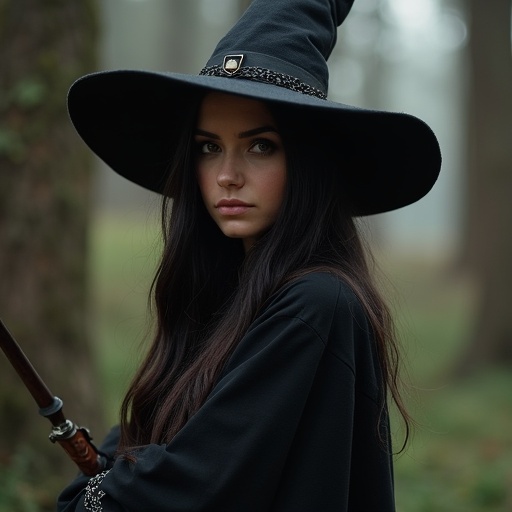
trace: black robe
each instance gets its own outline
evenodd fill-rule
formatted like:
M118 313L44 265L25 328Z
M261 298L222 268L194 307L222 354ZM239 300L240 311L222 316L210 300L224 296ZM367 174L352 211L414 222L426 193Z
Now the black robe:
M265 512L394 511L392 462L387 413L382 410L383 396L380 371L372 332L359 300L346 284L332 274L317 272L291 282L274 295L238 345L205 403L168 445L149 445L138 452L135 464L119 457L109 471L91 482L81 474L59 497L58 510L62 512L92 510L98 511L177 512L208 511ZM102 448L110 456L115 450L119 432L115 428Z

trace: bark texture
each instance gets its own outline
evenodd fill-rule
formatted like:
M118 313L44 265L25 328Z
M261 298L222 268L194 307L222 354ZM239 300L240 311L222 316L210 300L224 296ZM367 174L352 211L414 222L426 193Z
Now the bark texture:
M511 0L495 0L492 4L474 0L466 0L470 39L468 48L469 56L469 92L468 179L466 238L465 250L462 259L476 277L479 294L479 299L473 338L461 360L459 371L465 374L485 365L496 364L512 365L512 315L510 309L512 286L512 97L511 20Z
M97 24L95 0L0 0L0 315L53 392L64 400L66 414L77 423L88 423L91 428L100 426L91 346L88 338L87 283L87 229L89 216L90 156L68 120L66 105L67 90L74 79L95 68ZM2 354L0 362L0 486L1 499L28 499L35 498L44 509L53 510L56 489L77 470L58 448L48 443L49 422L38 416L36 406ZM14 488L8 489L6 476L18 472L25 483L23 491ZM11 509L20 506L11 501Z

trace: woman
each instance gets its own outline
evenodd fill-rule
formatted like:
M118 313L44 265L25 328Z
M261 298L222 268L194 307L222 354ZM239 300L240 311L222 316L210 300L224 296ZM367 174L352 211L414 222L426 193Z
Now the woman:
M398 354L389 313L373 282L353 217L402 207L427 194L439 173L440 159L436 138L424 123L407 115L366 111L326 100L327 76L326 60L336 39L336 29L348 12L351 2L328 0L254 0L247 12L219 44L200 77L135 71L102 73L79 80L69 92L70 115L81 136L112 168L132 181L163 194L163 254L153 287L156 316L156 336L123 401L120 428L113 429L100 449L110 459L106 470L92 479L80 475L59 497L59 510L130 511L394 511L392 460L387 403L390 396L408 423L397 381Z

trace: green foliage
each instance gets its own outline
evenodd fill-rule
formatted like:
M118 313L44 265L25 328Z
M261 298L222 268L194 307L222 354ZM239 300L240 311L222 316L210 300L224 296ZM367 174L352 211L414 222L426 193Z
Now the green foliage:
M35 76L25 76L6 89L3 89L0 98L0 109L5 112L10 108L17 108L21 110L29 110L42 105L48 96L48 88L42 79Z
M493 369L467 381L447 384L440 388L423 393L421 415L422 425L417 429L410 449L396 461L397 498L399 509L408 512L495 512L508 510L512 499L510 484L512 480L512 405L509 392L512 387L512 373Z
M0 461L0 512L51 512L55 511L56 497L62 486L61 478L57 475L48 474L42 482L39 476L46 465L37 449L31 446L25 445L14 453L8 459Z
M37 503L38 501L37 491L27 477L30 474L29 469L35 454L26 448L13 455L12 459L8 465L4 466L0 466L0 512L40 512L41 510Z
M11 101L18 106L24 109L28 109L36 107L43 103L47 94L47 87L39 78L28 77L19 81L13 89L11 93Z
M6 127L0 126L0 158L6 158L15 163L18 163L22 161L26 152L26 146L19 133Z
M17 82L9 89L0 91L0 114L3 119L0 125L0 159L4 158L15 164L21 164L26 157L29 146L34 135L41 135L48 127L37 118L28 119L22 114L40 106L45 102L48 96L48 89L43 81L35 77L25 77Z

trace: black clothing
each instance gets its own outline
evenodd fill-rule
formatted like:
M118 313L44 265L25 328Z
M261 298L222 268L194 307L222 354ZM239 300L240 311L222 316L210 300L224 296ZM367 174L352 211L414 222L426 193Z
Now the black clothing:
M83 508L88 477L81 476L60 495L58 510L62 512L91 510L152 512L205 511L267 512L394 511L392 464L387 414L380 415L383 396L379 366L372 332L359 300L345 283L329 273L315 272L288 284L274 295L238 345L206 402L168 445L150 445L139 450L136 464L119 458L94 491L97 508ZM113 431L103 449L112 454L117 443L117 432ZM379 417L382 442L377 434Z

